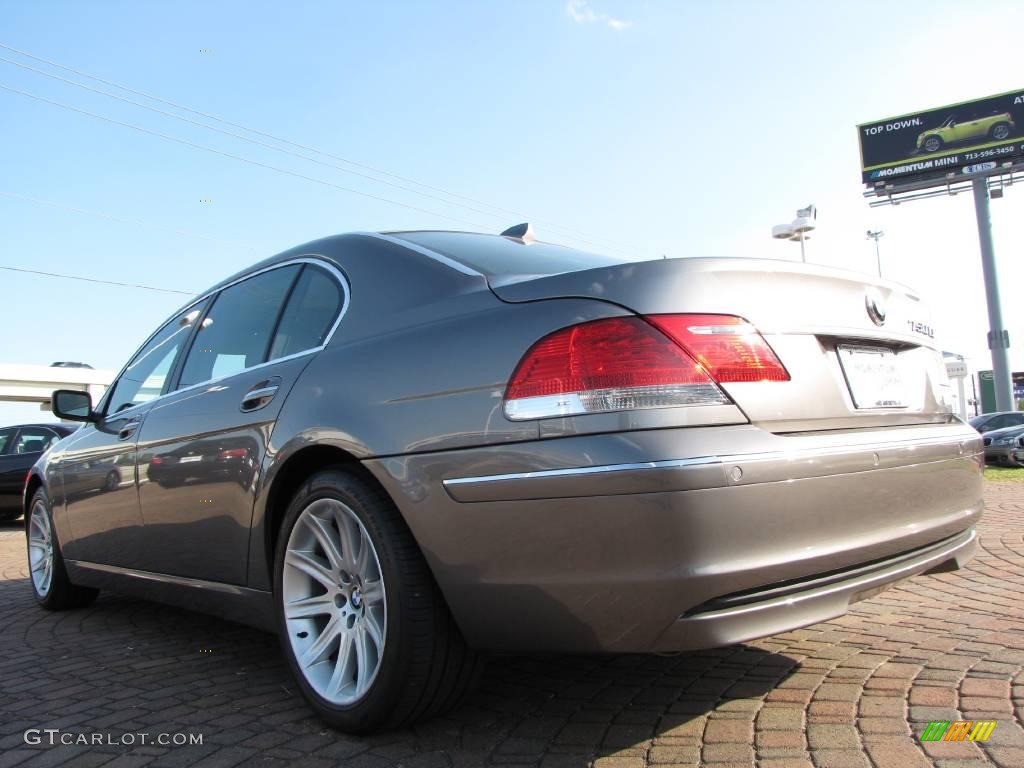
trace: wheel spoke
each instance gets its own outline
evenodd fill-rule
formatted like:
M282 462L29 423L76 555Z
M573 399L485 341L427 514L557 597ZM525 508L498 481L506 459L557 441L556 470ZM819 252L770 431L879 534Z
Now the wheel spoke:
M357 570L355 566L356 562L354 556L355 543L358 539L358 529L353 533L352 524L347 514L336 512L336 519L338 527L341 549L341 556L343 567L347 570L353 571Z
M327 587L335 586L333 578L328 568L315 559L313 555L307 552L295 550L289 550L286 554L285 560L286 564L309 576Z
M330 620L316 639L305 651L299 661L300 667L307 668L320 661L328 654L332 643L337 637L339 633L339 623L336 617Z
M384 595L383 582L380 580L364 582L362 592L362 599L365 605L369 606L374 605L383 604L384 600Z
M383 627L381 622L373 611L366 609L364 616L364 621L365 631L376 650L379 658L382 654L384 641L383 632Z
M353 659L353 634L349 630L341 634L338 653L335 667L327 687L328 695L336 695L350 682Z
M357 696L362 695L368 687L372 675L375 670L376 664L371 665L369 644L366 631L358 625L354 631L354 647L357 666L355 685L355 692Z
M331 532L326 524L321 518L314 514L308 514L304 519L306 524L315 536L330 564L331 570L340 570L342 567L342 557L337 544L332 537Z
M368 570L370 566L371 554L371 545L364 530L360 527L359 536L359 549L355 564L355 569L364 582L369 575Z
M307 618L322 615L332 615L335 609L334 599L326 594L291 601L285 605L285 615L287 619Z

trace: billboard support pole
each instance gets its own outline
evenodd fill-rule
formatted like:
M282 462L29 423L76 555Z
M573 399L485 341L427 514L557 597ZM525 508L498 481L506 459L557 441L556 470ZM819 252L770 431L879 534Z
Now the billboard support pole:
M987 178L980 176L972 179L972 183L976 214L990 328L988 335L988 345L991 351L997 411L1007 411L1016 410L1013 394L1013 388L1008 359L1009 336L1003 325L991 225L988 184Z

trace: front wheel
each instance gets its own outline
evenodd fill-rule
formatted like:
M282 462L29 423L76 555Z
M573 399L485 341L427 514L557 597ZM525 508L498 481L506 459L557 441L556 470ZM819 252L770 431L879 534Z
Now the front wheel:
M470 687L479 671L478 658L465 644L411 534L393 503L381 491L350 472L331 468L314 474L294 496L282 523L275 556L275 597L282 648L298 686L319 716L333 727L352 733L403 726L422 717L435 715L453 706Z
M1008 138L1010 134L1010 127L1008 123L1002 122L994 125L990 130L990 135L993 139L1000 140Z
M40 487L33 496L27 524L27 543L30 574L33 592L38 603L47 610L64 610L90 605L96 598L99 590L74 585L68 577L56 532L53 525L49 501L46 492Z

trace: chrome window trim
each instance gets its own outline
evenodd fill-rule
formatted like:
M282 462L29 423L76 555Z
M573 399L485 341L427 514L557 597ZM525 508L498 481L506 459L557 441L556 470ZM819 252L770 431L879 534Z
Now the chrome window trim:
M364 236L382 240L418 253L447 266L465 275L486 279L483 273L442 254L401 238L376 232L360 232Z
M150 340L175 318L205 300L213 298L225 290L248 279L273 270L297 264L310 264L324 269L335 277L341 287L343 296L341 309L321 345L261 363L227 375L207 380L166 392L150 400L111 414L104 414L104 420L131 415L145 407L150 407L162 400L178 393L190 391L219 382L240 374L319 352L328 346L334 334L348 310L351 302L351 291L347 277L339 269L324 258L311 254L286 260L246 274L224 285L206 292L178 311L156 329L134 353L104 394L105 399L136 355L148 344Z

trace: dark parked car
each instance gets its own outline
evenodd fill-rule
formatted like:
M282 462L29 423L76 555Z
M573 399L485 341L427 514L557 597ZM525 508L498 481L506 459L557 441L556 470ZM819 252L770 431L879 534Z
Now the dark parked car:
M1009 427L1024 426L1024 411L1006 411L981 414L970 419L968 423L980 433L985 433Z
M22 515L24 511L22 495L28 471L48 448L77 429L78 425L71 426L60 424L28 424L17 426L0 428L0 521L14 520Z
M1021 439L1024 435L1024 426L1013 426L982 433L986 462L1009 467L1017 467L1024 466L1024 447L1021 443Z
M150 337L95 406L86 393L54 392L55 412L89 423L35 466L25 494L32 587L41 606L58 610L88 603L100 588L127 591L275 629L298 688L325 721L351 732L397 726L450 708L478 675L478 651L666 652L734 644L839 616L854 602L910 575L959 568L973 553L982 505L982 438L950 413L951 392L920 301L894 282L866 282L856 274L792 262L701 258L628 262L537 242L523 229L501 236L441 231L343 235L307 243L233 276L188 303ZM70 496L66 491L97 458L122 462L125 480L111 491ZM153 472L154 467L217 466L212 457L244 448L256 475Z
M214 482L224 479L230 479L245 487L254 479L256 472L256 457L260 449L256 441L248 437L202 440L181 446L173 451L156 453L150 457L147 463L146 475L149 480L167 488L188 483Z

